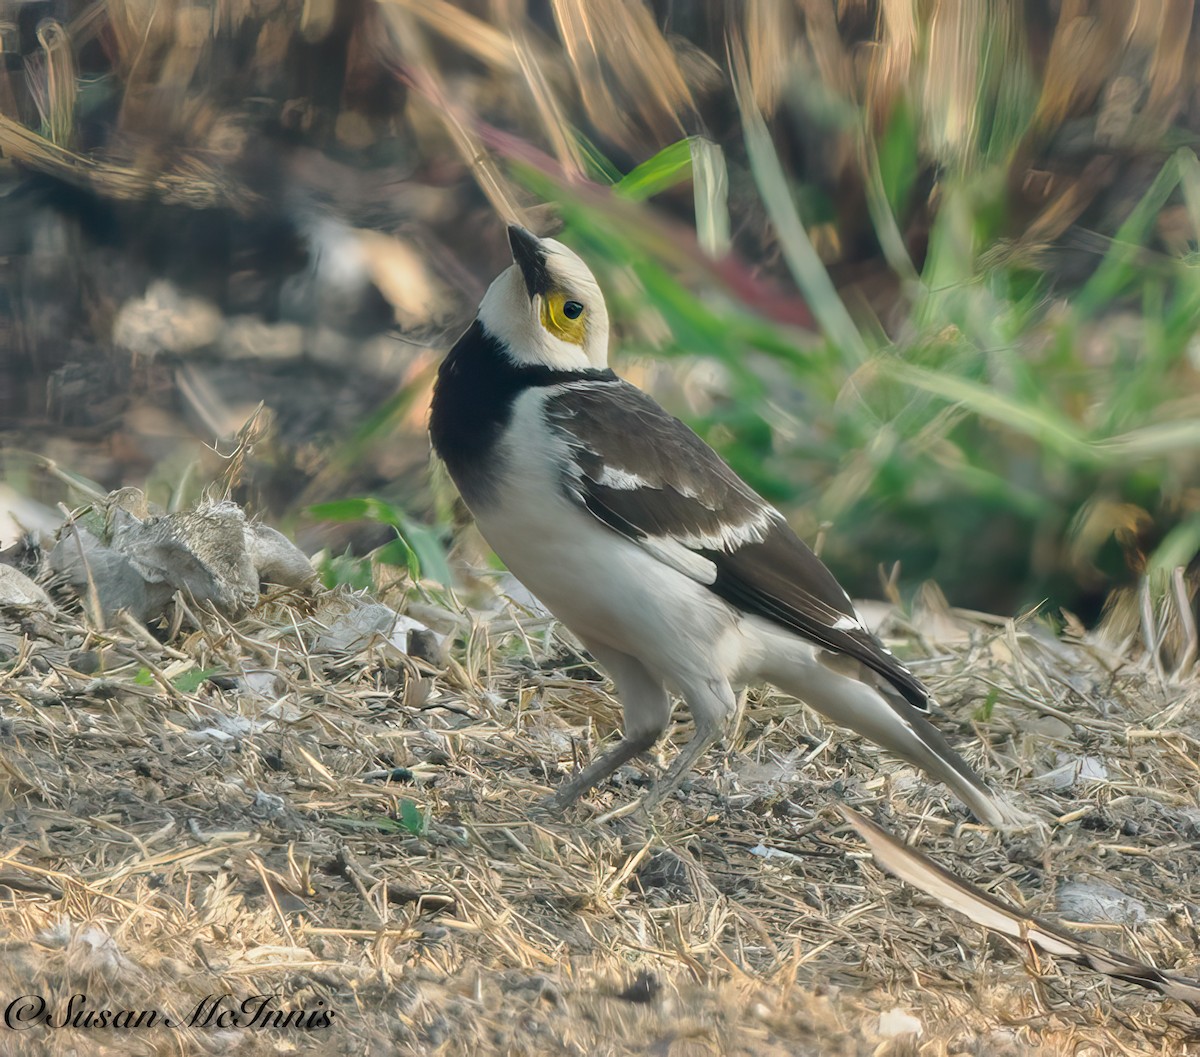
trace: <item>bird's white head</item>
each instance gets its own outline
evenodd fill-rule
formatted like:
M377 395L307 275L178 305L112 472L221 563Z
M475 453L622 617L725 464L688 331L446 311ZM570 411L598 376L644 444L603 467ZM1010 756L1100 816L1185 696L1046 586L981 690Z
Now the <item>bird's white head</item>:
M523 227L513 225L507 230L515 263L499 275L490 286L479 307L478 317L485 330L504 345L509 356L521 366L539 366L559 370L603 369L607 366L609 323L603 295L591 271L577 255L557 240L537 237Z

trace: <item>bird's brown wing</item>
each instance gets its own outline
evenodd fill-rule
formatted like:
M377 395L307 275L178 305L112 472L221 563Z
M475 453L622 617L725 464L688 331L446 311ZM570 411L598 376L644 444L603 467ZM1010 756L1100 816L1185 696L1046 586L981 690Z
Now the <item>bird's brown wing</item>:
M743 611L761 616L837 653L848 655L879 674L917 709L928 709L929 692L866 628L845 591L811 549L792 531L780 513L749 487L700 437L639 389L619 380L570 382L549 390L544 407L547 418L566 441L572 457L564 472L564 488L601 522L670 562Z

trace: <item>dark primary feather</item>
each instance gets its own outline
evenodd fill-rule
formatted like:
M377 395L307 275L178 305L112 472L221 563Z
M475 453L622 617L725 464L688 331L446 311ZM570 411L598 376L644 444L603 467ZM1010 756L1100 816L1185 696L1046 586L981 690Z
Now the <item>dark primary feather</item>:
M849 655L880 675L917 709L927 710L928 692L868 631L834 627L840 618L858 619L851 602L835 578L776 511L767 504L685 424L667 414L654 400L627 382L619 381L568 384L547 399L545 415L565 432L574 452L578 473L564 484L600 521L637 542L652 537L675 539L714 564L717 576L710 589L740 609L764 617L838 653ZM602 483L606 469L637 476L642 487L621 488ZM728 542L728 529L744 526L753 537L742 542Z

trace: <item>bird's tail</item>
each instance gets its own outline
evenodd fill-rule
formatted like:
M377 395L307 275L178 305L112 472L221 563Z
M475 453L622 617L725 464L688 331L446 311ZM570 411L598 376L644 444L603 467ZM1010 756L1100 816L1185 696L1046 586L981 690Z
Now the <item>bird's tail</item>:
M950 745L940 731L927 719L905 701L887 700L887 705L899 718L902 728L891 744L879 739L879 744L912 763L932 777L941 781L954 792L980 821L994 828L1004 830L1025 829L1037 824L1035 817L1017 808L1003 796L992 789Z
M771 670L763 673L769 681L796 696L834 723L851 729L886 750L917 766L928 776L945 784L981 822L1000 830L1024 829L1037 823L1033 816L1018 809L986 784L920 711L897 695L875 687L870 674L864 671L861 679L837 670L837 666L824 663L821 654L798 648L772 651Z

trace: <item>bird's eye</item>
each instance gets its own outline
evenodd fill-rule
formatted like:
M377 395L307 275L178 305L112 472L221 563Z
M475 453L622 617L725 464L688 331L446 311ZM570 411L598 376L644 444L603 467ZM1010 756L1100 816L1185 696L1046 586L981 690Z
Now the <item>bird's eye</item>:
M545 330L556 339L570 343L582 345L586 335L586 328L584 318L585 306L581 301L567 299L566 295L560 292L552 292L541 299L540 321Z

